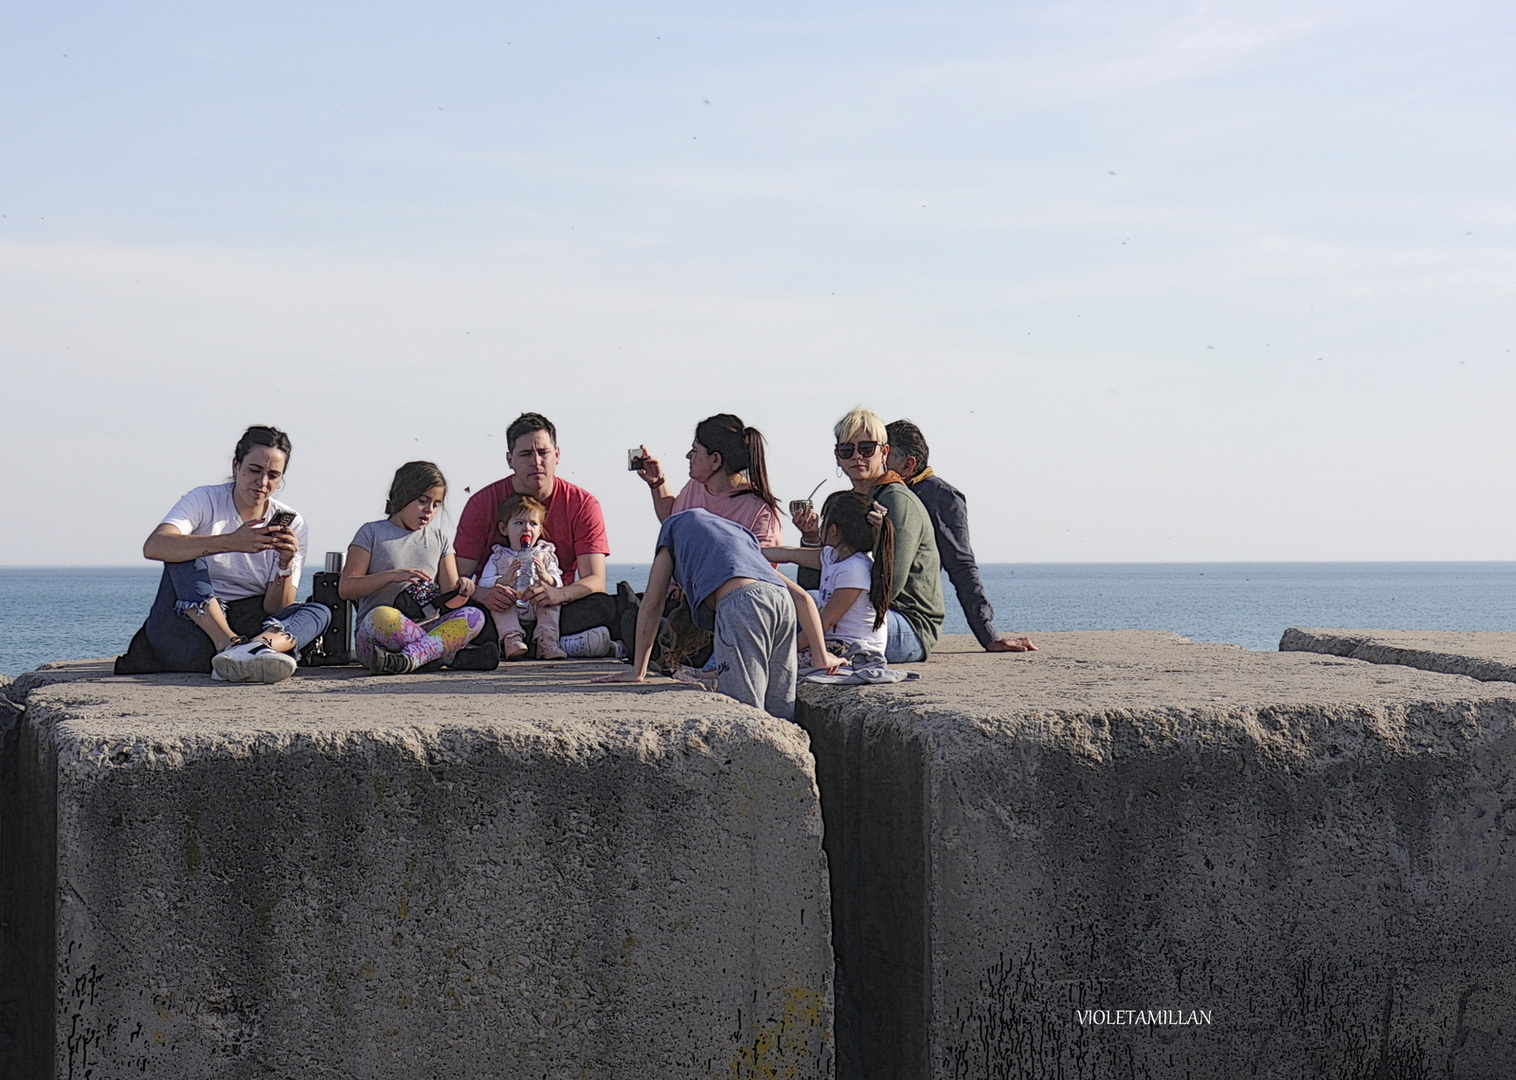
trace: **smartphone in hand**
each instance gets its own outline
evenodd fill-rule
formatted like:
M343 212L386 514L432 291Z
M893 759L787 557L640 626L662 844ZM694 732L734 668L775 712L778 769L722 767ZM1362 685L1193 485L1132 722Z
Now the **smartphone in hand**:
M282 510L273 514L266 523L266 528L271 528L288 529L292 523L295 516L294 511Z

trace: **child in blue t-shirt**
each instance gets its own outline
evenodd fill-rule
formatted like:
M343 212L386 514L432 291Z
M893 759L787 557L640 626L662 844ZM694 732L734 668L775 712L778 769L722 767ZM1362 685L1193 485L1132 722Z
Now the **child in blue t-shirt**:
M632 671L600 677L597 682L644 682L671 581L680 588L694 626L713 632L713 669L718 691L784 719L793 719L796 665L795 641L797 620L813 641L824 637L815 603L804 589L775 571L763 555L753 534L743 527L699 508L672 515L664 521L657 541L655 558L639 610ZM829 671L838 667L839 659L828 655L820 665Z

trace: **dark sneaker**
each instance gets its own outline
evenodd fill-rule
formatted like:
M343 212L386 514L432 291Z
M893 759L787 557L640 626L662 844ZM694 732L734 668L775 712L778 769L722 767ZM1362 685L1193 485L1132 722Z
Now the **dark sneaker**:
M393 674L405 674L413 672L416 667L414 659L403 653L392 652L374 647L369 666L372 673L376 675Z

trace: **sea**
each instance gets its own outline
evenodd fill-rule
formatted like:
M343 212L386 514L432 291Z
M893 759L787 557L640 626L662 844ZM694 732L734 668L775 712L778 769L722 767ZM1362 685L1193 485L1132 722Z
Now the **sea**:
M1001 631L1034 636L1039 632L1115 629L1170 630L1192 640L1228 643L1255 650L1274 650L1287 627L1385 628L1464 631L1516 631L1516 562L1286 563L1089 563L985 564L980 570ZM139 567L0 568L0 674L14 676L50 660L112 656L124 651L155 595L161 568L145 564ZM650 568L645 564L611 564L610 581L628 580L640 591ZM968 633L966 622L945 577L946 633ZM299 594L309 595L309 576Z

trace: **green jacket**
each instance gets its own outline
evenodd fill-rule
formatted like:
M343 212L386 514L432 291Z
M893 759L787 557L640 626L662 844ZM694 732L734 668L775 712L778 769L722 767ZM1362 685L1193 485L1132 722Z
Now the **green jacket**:
M925 656L929 657L941 634L945 613L941 581L941 568L932 519L920 499L903 484L892 483L873 489L873 499L885 506L895 530L895 554L891 605L910 625L922 642Z

